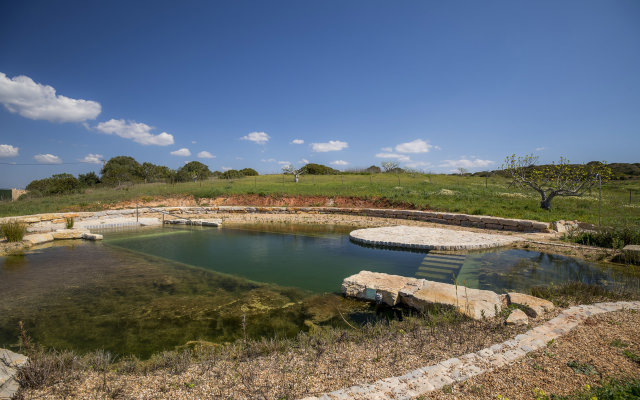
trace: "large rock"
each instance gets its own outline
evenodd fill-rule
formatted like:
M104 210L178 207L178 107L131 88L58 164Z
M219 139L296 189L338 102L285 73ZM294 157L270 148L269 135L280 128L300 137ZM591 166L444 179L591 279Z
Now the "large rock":
M523 311L519 309L514 309L511 313L507 319L506 322L507 325L512 325L519 326L528 325L529 321L527 316Z
M432 304L443 304L453 306L461 313L475 319L479 319L493 317L501 310L502 303L499 295L494 292L486 290L473 289L455 285L425 280L420 280L421 282L416 285L408 285L400 291L401 302L419 310L424 310Z
M67 239L78 239L82 238L83 234L90 232L84 229L59 229L51 233L54 239L58 240Z
M526 307L531 310L532 317L535 318L542 315L546 312L552 311L555 307L553 303L547 300L532 296L520 293L512 292L507 294L507 297L509 304L517 304Z
M343 280L342 291L346 296L375 301L379 299L382 303L392 306L401 303L419 310L424 310L433 304L443 304L452 306L462 313L472 318L479 319L493 317L502 307L500 296L492 291L473 289L449 284L419 279L366 271L362 271Z
M19 385L15 378L18 368L27 362L27 357L24 356L5 349L0 349L0 400L11 399L19 389Z
M102 240L104 235L92 233L86 232L82 234L82 239L95 241L98 240Z
M381 301L385 304L393 306L399 303L399 291L411 282L417 283L418 279L367 271L361 271L360 273L351 276L344 279L341 287L342 293L349 297L353 297L373 301L375 301L377 294L381 295Z
M22 240L30 245L37 245L53 241L54 239L53 235L50 233L41 233L37 234L33 234L25 235Z

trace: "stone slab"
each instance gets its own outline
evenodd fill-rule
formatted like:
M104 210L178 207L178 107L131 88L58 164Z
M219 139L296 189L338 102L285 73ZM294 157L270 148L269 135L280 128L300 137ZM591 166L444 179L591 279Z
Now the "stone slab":
M552 311L555 307L553 303L547 300L524 294L515 292L511 292L507 294L507 299L509 304L516 304L524 306L530 309L532 314L531 316L535 318L547 312Z
M431 250L466 250L490 248L505 246L523 239L517 236L491 234L435 228L404 226L398 226L361 229L352 231L349 236L353 241L372 245Z
M15 376L19 367L23 365L28 361L27 357L6 349L0 349L0 400L7 400L12 398L18 390L19 388L18 382L15 380Z
M37 245L53 241L54 239L53 235L50 233L39 233L37 234L33 234L25 235L23 238L23 242L25 242L29 244L30 245Z

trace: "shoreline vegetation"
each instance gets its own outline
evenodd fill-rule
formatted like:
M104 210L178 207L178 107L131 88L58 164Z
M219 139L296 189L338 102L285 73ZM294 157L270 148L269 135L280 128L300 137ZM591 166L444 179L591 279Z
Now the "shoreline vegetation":
M21 351L29 356L31 361L17 376L22 388L17 398L141 398L189 398L292 399L397 375L406 371L478 350L509 339L557 315L559 310L535 321L528 327L507 326L504 322L508 311L495 318L478 321L467 318L448 307L435 306L421 314L405 309L380 308L379 313L397 316L359 324L354 322L340 326L317 326L292 338L239 339L227 345L193 341L173 350L155 354L146 361L130 356L120 356L101 350L84 354L37 347L22 328L20 337ZM640 314L631 310L592 317L574 331L517 362L514 366L501 368L498 374L484 374L465 383L446 387L421 398L496 398L496 394L519 399L536 388L554 394L582 393L588 383L595 391L599 385L636 386L640 366L637 356L640 352L640 341L635 333L640 325ZM536 288L531 292L563 307L607 301L640 299L640 294L608 291L591 285L566 284L550 288ZM498 377L502 374L513 375L519 369L533 370L534 380L510 386ZM610 353L607 357L592 359L590 354ZM589 345L575 348L586 341Z

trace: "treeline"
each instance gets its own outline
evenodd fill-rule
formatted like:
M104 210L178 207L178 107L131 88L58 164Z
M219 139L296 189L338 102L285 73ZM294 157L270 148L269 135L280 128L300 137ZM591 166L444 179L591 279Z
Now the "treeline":
M56 174L48 178L32 181L27 186L28 196L44 196L79 192L87 188L98 186L121 186L127 184L161 182L170 183L177 182L200 181L214 177L222 179L230 179L258 175L258 172L250 168L239 170L230 170L223 172L210 170L207 165L196 161L189 162L177 170L147 162L141 164L133 158L128 156L117 156L107 161L101 170L99 176L94 172L81 174L76 177L69 173Z

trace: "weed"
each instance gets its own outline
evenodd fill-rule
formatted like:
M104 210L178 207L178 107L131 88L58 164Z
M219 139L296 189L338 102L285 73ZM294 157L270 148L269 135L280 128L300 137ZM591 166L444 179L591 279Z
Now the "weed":
M573 361L568 361L567 366L571 368L575 373L580 374L589 375L598 373L595 369L593 365L585 363L580 363L579 361L575 360Z
M26 232L26 225L15 220L14 220L0 224L0 230L1 236L5 237L8 242L17 242L22 241L23 237Z
M636 354L629 350L624 350L623 353L624 356L638 364L640 364L640 356L636 355Z
M67 229L72 229L74 226L74 218L72 217L69 217L65 218L65 224Z
M628 344L625 343L619 339L614 339L610 344L610 346L620 348L628 347Z

